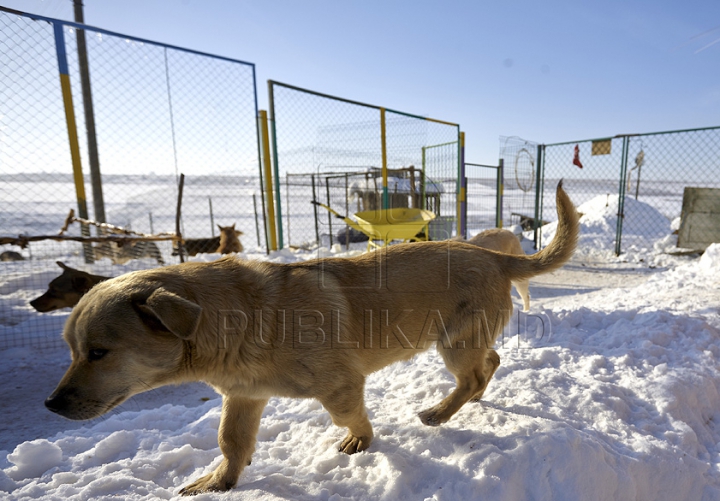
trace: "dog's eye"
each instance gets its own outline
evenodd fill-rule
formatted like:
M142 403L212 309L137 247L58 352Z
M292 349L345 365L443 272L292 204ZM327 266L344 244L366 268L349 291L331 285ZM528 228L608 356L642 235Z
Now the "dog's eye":
M102 358L107 354L108 350L104 349L91 349L88 354L88 360L90 361L94 361L98 360Z

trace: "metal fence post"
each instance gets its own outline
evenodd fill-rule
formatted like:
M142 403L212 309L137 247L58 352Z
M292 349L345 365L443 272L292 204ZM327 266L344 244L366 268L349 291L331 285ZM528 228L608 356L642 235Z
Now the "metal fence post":
M63 27L60 22L53 22L61 90L63 98L70 150L73 168L73 172L79 216L84 219L88 219L87 205L77 131L69 72ZM85 262L89 264L94 262L93 250L90 243L83 244ZM81 225L82 236L91 236L88 225Z
M504 159L500 158L498 167L497 176L497 187L496 194L497 202L496 225L497 228L503 228L503 202L504 180Z
M542 176L542 163L544 160L544 145L537 145L536 162L536 169L535 184L536 182L535 199L534 224L533 225L535 249L539 249L540 243L540 238L539 234L542 221L542 199L544 180Z
M79 67L84 110L88 152L89 167L93 197L94 218L97 222L106 222L99 157L96 132L90 75L87 52L85 29L77 29L77 46ZM81 0L74 0L75 21L84 25L83 5ZM102 230L97 228L98 234L102 234Z
M466 225L467 217L467 203L466 199L467 185L467 180L465 174L465 132L459 132L458 180L457 185L458 220L457 231L458 236L465 238L467 237Z
M273 173L271 165L271 161L269 141L268 118L266 110L259 110L260 117L261 141L262 140L265 189L267 193L267 222L269 237L269 250L277 250L277 246L275 220L275 213L273 191ZM279 182L276 177L278 204L278 211L280 206ZM275 175L277 176L277 159L275 157L276 165Z
M629 145L629 136L623 136L621 166L618 199L618 208L616 232L615 253L618 257L621 253L621 247L624 212L624 205L627 179L626 181L627 164Z
M385 108L380 108L380 119L381 141L382 171L382 209L389 209L388 190L387 150L386 123L386 112Z
M276 117L275 113L274 92L273 81L268 81L268 96L270 112L269 118L272 132L273 155L274 165L273 173L275 178L275 185L277 204L277 212L276 216L277 222L277 245L281 250L284 246L282 218L282 211L280 194L279 171L279 161L277 147ZM274 250L278 248L276 246Z

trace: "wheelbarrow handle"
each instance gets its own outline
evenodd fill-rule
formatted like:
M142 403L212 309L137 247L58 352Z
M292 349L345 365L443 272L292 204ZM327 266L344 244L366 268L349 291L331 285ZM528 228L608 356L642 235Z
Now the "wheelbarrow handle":
M341 215L331 208L330 207L315 200L311 200L311 203L315 205L320 206L324 208L333 214L335 217L344 221L348 218L347 217Z

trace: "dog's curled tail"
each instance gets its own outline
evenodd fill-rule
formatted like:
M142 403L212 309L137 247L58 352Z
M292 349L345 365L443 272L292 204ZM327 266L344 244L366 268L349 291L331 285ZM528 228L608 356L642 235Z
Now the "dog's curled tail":
M562 179L558 184L556 192L556 199L558 218L558 224L556 233L550 244L538 253L527 256L507 256L506 268L511 279L527 279L537 275L550 272L559 268L571 258L577 245L579 230L579 216L572 202L562 186Z

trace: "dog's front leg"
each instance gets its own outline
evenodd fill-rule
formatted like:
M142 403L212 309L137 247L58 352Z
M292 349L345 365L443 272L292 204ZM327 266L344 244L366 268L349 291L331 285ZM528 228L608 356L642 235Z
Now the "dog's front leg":
M255 448L256 438L263 410L268 401L229 396L224 396L218 439L224 458L215 471L186 486L180 491L180 495L192 495L210 491L225 491L231 489L235 485L242 470L248 465Z

